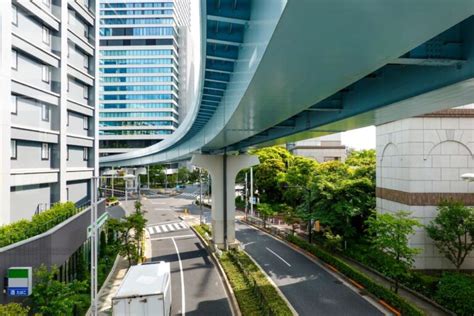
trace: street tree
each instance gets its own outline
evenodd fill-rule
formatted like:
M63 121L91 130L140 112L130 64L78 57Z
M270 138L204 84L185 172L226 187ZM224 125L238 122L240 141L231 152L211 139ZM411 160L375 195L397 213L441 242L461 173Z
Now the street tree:
M286 172L289 165L291 165L293 157L290 152L284 148L277 146L269 147L256 150L252 153L258 155L260 162L260 164L254 168L255 187L258 189L260 198L263 202L272 203L278 203L283 202L282 191L279 181L280 173Z
M34 310L42 315L50 315L54 316L58 315L72 315L74 307L76 303L76 295L85 293L87 290L87 281L79 281L75 280L69 283L62 282L56 279L59 271L55 265L49 269L44 265L42 265L34 272L35 279L35 283L31 297L32 299Z
M295 208L286 204L280 204L279 209L279 213L284 216L283 217L285 223L291 227L291 234L294 235L296 227L296 225L300 222L300 218L297 215Z
M258 206L258 210L259 214L263 221L264 228L266 228L267 221L268 219L276 214L276 212L273 206L274 205L272 205L268 203L260 203Z
M426 228L428 234L434 241L440 252L444 254L447 259L452 262L458 272L465 259L474 247L474 208L466 207L462 203L454 201L443 201L438 207L438 213L436 217Z
M415 229L422 226L417 220L410 217L410 213L405 211L399 211L395 213L376 214L368 219L368 232L371 236L372 247L376 250L384 252L391 260L386 261L392 266L387 269L388 276L394 280L394 290L396 294L398 291L400 279L407 274L412 267L414 262L414 256L421 251L417 248L411 248L408 244L409 237L415 233Z

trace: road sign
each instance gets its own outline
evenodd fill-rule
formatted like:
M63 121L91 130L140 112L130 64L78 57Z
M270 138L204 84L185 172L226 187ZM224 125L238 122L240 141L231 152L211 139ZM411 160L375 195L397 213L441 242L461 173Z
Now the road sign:
M7 292L9 296L29 296L32 291L32 267L10 267L7 272L8 280L8 285Z

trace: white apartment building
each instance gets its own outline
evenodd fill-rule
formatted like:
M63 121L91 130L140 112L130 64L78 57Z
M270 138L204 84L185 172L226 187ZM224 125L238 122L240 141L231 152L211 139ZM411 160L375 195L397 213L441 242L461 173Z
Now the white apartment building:
M302 156L314 159L319 162L323 162L330 161L334 160L345 161L347 155L346 150L346 146L342 144L341 139L341 134L339 133L329 135L300 141L292 143L287 143L287 148L291 153L295 155Z
M97 132L95 104L97 84L95 74L96 5L94 0L1 0L0 4L1 38L0 61L0 100L4 106L0 107L0 203L0 225L30 217L36 213L48 208L53 203L60 201L72 201L80 205L89 201L90 179L98 172L97 147L96 136Z

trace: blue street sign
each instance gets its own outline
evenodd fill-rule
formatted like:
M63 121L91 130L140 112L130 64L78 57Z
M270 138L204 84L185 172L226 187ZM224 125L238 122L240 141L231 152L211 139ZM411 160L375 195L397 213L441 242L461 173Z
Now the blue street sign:
M8 295L11 296L28 296L28 287L8 287Z

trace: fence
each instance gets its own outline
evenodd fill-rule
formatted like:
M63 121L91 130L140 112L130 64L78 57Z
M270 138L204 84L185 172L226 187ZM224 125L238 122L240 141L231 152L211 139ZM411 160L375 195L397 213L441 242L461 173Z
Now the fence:
M256 299L260 302L259 306L261 311L262 311L262 315L272 316L276 314L271 310L270 305L266 298L262 293L258 284L254 277L245 268L242 264L237 256L231 251L229 250L228 255L231 261L236 265L239 270L244 276L246 280L252 289L253 294L258 298Z
M31 267L36 268L43 264L49 266L56 265L61 266L87 239L87 228L90 224L90 207L81 207L76 214L55 225L44 233L38 235L1 248L0 249L0 288L4 291L0 296L0 304L12 301L6 296L5 285L5 278L7 269L11 267ZM105 200L101 200L98 205L98 216L102 215L105 211Z

